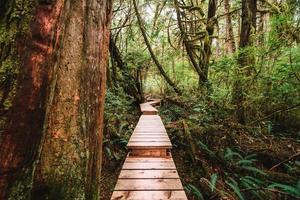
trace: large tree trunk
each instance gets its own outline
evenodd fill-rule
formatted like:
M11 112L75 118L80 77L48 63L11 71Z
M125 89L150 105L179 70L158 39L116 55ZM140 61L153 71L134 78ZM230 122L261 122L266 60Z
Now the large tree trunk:
M1 176L0 181L0 199L28 199L31 193L32 181L34 186L33 198L80 199L98 199L99 193L99 182L101 167L103 116L107 59L108 55L109 32L112 1L80 0L58 0L54 1L40 1L34 8L32 21L28 29L31 36L17 43L21 69L15 97L8 117L7 124L2 136L0 146L1 150L0 159ZM24 5L29 0L23 0Z
M233 100L236 106L236 115L238 122L244 124L246 120L245 117L245 111L244 106L245 98L245 94L247 91L245 87L246 86L245 79L250 76L252 71L255 60L251 51L250 47L253 46L253 42L256 26L256 18L257 0L242 0L242 20L240 38L239 48L240 52L238 58L239 67L237 70L237 76L238 80L235 82L233 90Z

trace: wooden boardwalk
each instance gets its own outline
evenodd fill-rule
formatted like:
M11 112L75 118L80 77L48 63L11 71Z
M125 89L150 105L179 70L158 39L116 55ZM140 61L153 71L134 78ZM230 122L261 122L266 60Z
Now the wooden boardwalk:
M141 104L140 107L143 114L142 114L134 131L127 145L129 152L121 170L120 174L111 199L114 200L143 200L158 199L187 200L187 198L182 185L170 152L172 145L168 136L165 128L161 119L157 114L157 109L151 105L160 103L160 100L154 100L150 102Z

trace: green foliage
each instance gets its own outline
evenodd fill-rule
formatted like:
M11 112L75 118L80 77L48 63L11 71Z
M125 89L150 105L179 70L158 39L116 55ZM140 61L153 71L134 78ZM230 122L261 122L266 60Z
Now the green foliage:
M242 194L237 182L232 178L231 179L230 176L228 181L225 181L233 190L235 193L239 198L239 199L244 200L245 200L244 196Z
M283 184L277 183L272 183L272 184L268 186L268 188L273 189L278 189L283 191L291 195L296 196L300 196L300 193L299 182L298 180L298 185L295 186Z
M219 176L215 173L211 175L211 181L210 179L211 187L211 188L212 193L215 189L218 177Z
M129 138L134 128L133 123L135 123L137 119L135 118L138 116L136 108L133 103L134 101L131 97L125 94L121 88L115 88L110 90L107 90L105 104L105 120L104 141L103 141L105 157L110 160L118 160L122 159L126 152L126 146Z

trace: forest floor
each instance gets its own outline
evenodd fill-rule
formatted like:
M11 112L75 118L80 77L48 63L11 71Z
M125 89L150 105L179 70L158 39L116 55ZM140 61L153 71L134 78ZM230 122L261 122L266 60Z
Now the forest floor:
M109 163L104 164L103 166L101 179L100 190L101 191L100 195L100 199L103 200L110 200L112 193L117 181L120 171L122 167L122 164L125 159L118 161L117 165L113 166L109 165Z

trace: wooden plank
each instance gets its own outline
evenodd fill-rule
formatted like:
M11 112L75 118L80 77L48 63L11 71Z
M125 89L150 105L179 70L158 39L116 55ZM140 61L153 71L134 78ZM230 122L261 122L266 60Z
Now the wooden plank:
M170 142L169 138L165 137L155 137L157 138L150 137L146 138L148 137L144 138L146 137L135 138L137 137L131 137L129 141L130 142Z
M141 178L145 179L150 178L161 178L165 179L172 178L179 178L179 176L176 170L121 170L119 177L119 179L134 179Z
M148 130L164 130L165 131L166 130L164 126L159 127L151 126L146 127L142 126L138 127L136 127L135 130L143 130L141 131Z
M176 169L174 162L170 161L171 162L148 162L150 163L140 162L141 163L137 162L138 163L125 162L122 169L154 169L152 170L161 169Z
M153 132L133 132L132 136L143 136L158 137L162 137L160 136L168 137L168 134L165 132L155 132L151 131Z
M111 200L160 200L164 199L173 200L187 200L187 198L184 191L114 191L112 196Z
M156 134L163 133L167 133L166 130L162 129L135 129L133 133L141 133L142 134L147 133L151 134L152 133L153 134L158 133Z
M158 112L159 111L150 104L148 103L142 103L144 104L140 104L140 108L142 113L144 114L142 115L156 115Z
M173 161L172 157L164 158L154 158L150 157L148 158L132 157L127 157L125 161L126 162L173 162Z
M162 137L169 138L167 134L166 133L156 134L145 134L141 133L143 134L137 133L139 134L134 133L131 137L141 137L139 138L143 137L154 138L160 137L161 138Z
M142 190L151 190L149 191L156 190L183 190L183 188L180 179L119 179L117 182L115 189L116 190Z
M165 129L142 129L138 128L140 129L134 129L134 132L132 133L143 133L141 134L146 133L167 133Z
M158 148L150 149L152 148L144 149L138 149L132 148L130 154L130 155L134 156L147 157L167 157L167 152L166 148L162 149L156 149Z
M158 134L149 134L151 135L147 134L143 134L135 133L133 134L132 134L131 138L169 138L167 134L162 133Z
M156 136L154 135L155 136L151 135L144 135L134 134L136 135L133 135L132 134L131 139L169 139L168 135L160 134Z
M164 142L159 141L157 142L142 141L136 142L130 142L132 141L128 142L127 146L132 148L137 147L141 147L145 148L152 147L160 147L160 148L164 147L171 148L172 146L171 142L170 141Z
M159 128L164 128L164 125L162 124L154 124L150 122L149 123L145 124L147 123L143 124L137 124L137 126L135 127L142 128L154 128L152 127Z
M153 130L151 129L158 130L166 130L164 126L156 126L150 125L152 126L148 126L140 125L142 126L137 126L136 125L135 130L141 130L139 129L144 130L150 130L148 129Z
M167 133L162 133L164 132L158 133L160 132L156 133L158 132L134 132L132 135L132 137L138 136L143 137L168 137Z
M146 129L146 130L149 129L157 129L162 130L160 129L165 130L166 130L164 126L156 126L150 125L152 126L146 126L142 125L140 126L136 126L135 128L136 130L143 129L141 130Z
M161 134L154 135L138 134L134 134L130 139L130 140L133 139L154 139L159 140L159 139L163 140L167 140L170 141L169 137L167 135Z

